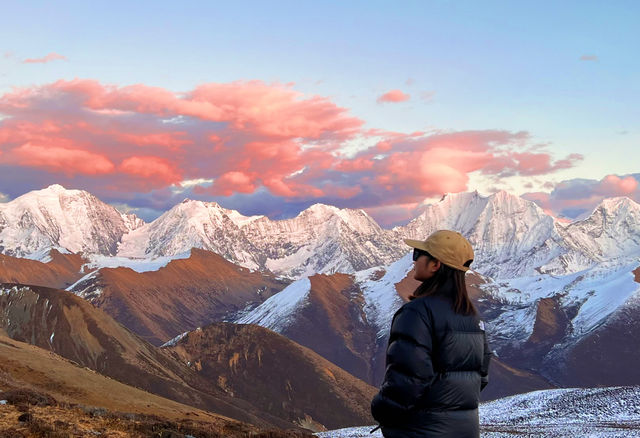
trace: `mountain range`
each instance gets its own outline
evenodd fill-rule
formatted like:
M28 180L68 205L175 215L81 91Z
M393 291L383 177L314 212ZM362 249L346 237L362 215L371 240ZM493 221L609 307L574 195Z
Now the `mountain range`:
M640 359L632 341L640 332L636 319L640 286L640 205L627 198L606 199L586 218L569 223L552 218L534 203L502 191L485 197L475 192L445 195L405 226L385 230L363 211L316 204L292 219L272 220L263 216L247 217L214 203L186 200L150 223L121 213L87 193L55 186L21 196L0 206L0 280L66 289L93 304L122 325L157 347L177 337L164 347L178 361L214 363L200 343L198 331L222 321L263 326L310 350L372 386L378 385L384 372L384 351L392 315L418 284L412 278L412 264L402 238L423 239L434 230L446 228L462 232L473 245L476 257L467 279L472 297L483 317L496 358L490 376L492 382L482 394L487 400L537 389L572 386L630 385L640 383L636 367L628 366ZM231 331L225 325L212 329L222 340ZM230 391L241 394L242 388L225 383ZM278 412L290 424L293 414ZM219 358L230 354L220 349Z

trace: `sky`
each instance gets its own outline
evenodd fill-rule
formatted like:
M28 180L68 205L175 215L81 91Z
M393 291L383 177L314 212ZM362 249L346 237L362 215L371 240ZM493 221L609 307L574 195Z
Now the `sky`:
M0 202L55 183L91 192L104 201L150 221L186 198L213 201L247 215L264 214L274 218L292 217L315 202L365 210L384 226L403 223L416 216L424 205L448 193L476 190L487 195L502 189L534 201L552 215L573 219L586 213L606 197L628 196L640 202L640 106L640 32L637 25L640 3L633 1L328 1L274 1L217 2L129 2L30 1L5 3L0 21Z

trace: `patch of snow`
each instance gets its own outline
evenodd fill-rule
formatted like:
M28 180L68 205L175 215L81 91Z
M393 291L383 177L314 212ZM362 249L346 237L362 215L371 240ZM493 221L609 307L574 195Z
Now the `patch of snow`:
M54 338L55 332L53 332L50 337L49 339L49 343L52 344Z
M161 348L166 347L175 346L178 342L189 334L189 332L187 331L177 336L165 343L161 345Z
M98 255L89 255L89 263L83 265L83 268L94 269L124 267L129 268L139 273L151 271L156 271L168 265L171 261L179 259L188 259L191 255L191 250L171 256L148 258L113 257Z
M579 336L587 333L594 329L612 313L621 306L640 289L640 285L635 280L632 271L638 267L638 261L634 261L625 265L613 265L609 262L598 265L589 271L579 285L570 291L569 297L578 300L586 296L587 300L582 304L577 315L573 320L574 335Z
M254 221L266 217L263 215L245 216L235 210L226 210L227 215L234 223L240 227L242 227Z
M21 290L18 286L14 286L10 288L6 287L0 288L0 295L10 295L10 294L18 292L20 290Z
M272 296L257 307L233 322L240 324L255 324L277 332L281 333L288 327L295 312L307 303L307 298L311 289L311 285L309 277L293 282L281 291Z
M516 346L526 341L532 335L537 313L537 307L533 302L531 305L520 307L505 311L496 318L487 323L488 329L491 339L496 341L505 340Z
M58 247L44 247L30 254L24 256L25 259L39 261L43 263L49 263L52 259L50 255L51 249L54 248L60 250L62 249ZM69 252L66 249L65 252Z
M372 433L369 432L378 426L373 425L372 426L358 427L346 428L316 433L315 435L322 438L360 438L364 437L381 438L383 437L381 430L379 429Z
M75 288L82 283L93 278L98 274L98 270L95 270L85 275L78 280L73 284L67 287L65 290L72 292L74 292L74 288Z

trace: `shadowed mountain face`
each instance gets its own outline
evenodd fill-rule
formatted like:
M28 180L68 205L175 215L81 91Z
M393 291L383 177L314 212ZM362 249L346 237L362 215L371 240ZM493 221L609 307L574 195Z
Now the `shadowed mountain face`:
M193 331L166 348L184 363L186 363L213 387L219 387L231 396L245 399L257 407L273 415L305 427L317 430L373 423L370 414L370 402L376 390L313 352L276 333L258 326L218 323Z
M307 346L322 356L364 381L371 382L373 377L372 360L375 353L376 334L374 328L367 324L365 314L363 310L364 300L362 292L354 281L353 276L342 274L325 275L319 274L310 277L310 290L307 298L308 302L295 316L295 323L287 327L281 334L300 344Z
M212 386L197 373L165 352L142 340L101 311L84 300L65 291L41 287L10 284L1 284L0 289L0 329L13 339L31 344L54 352L81 365L123 382L176 401L264 427L292 427L287 419L280 418L261 410L239 397L232 397L216 386ZM278 404L282 401L274 399Z
M153 344L159 345L179 334L212 322L222 320L225 315L239 310L252 303L259 303L285 287L287 282L276 279L273 275L256 272L234 265L216 254L194 248L189 258L174 260L158 270L139 273L128 268L104 268L72 288L73 292L86 298L126 327Z

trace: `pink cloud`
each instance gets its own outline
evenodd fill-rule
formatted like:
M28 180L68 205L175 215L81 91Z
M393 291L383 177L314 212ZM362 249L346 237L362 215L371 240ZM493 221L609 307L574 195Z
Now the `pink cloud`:
M255 183L254 185L255 178L245 173L236 171L232 171L226 173L219 177L215 183L213 193L217 193L228 197L234 193L253 193L257 187Z
M124 143L128 143L139 146L159 146L171 149L177 149L185 145L191 144L192 140L185 139L187 132L167 132L163 133L137 134L123 133L121 134L117 133L116 136L117 140Z
M68 175L83 174L92 175L110 173L116 168L110 160L102 155L79 149L71 149L50 145L46 146L26 143L10 151L10 155L6 158L2 157L8 162L23 166L42 168L63 173Z
M585 55L580 56L579 60L584 61L598 61L598 56L589 54L585 54Z
M379 97L378 96L377 103L395 103L402 102L406 101L410 99L410 95L403 93L401 90L395 89L385 93Z
M52 52L41 58L29 58L22 61L22 62L26 64L33 63L46 63L57 60L68 60L65 56Z
M122 172L133 176L147 179L151 179L160 183L169 184L181 182L181 175L168 160L152 156L132 156L123 160L118 169Z
M634 177L630 176L622 178L616 175L606 175L599 183L595 189L595 193L608 197L627 196L632 194L638 190L638 182Z
M102 186L125 192L160 190L184 180L213 180L212 184L197 189L197 194L212 196L250 195L264 189L274 196L296 201L353 199L356 206L369 207L420 202L424 197L468 189L470 173L480 172L498 177L507 174L542 175L575 165L580 157L572 155L558 161L545 152L527 152L531 139L529 133L494 130L428 134L423 132L401 133L363 127L364 122L324 97L303 95L286 85L250 81L205 84L183 94L140 84L122 87L102 84L93 80L57 81L45 86L15 90L0 97L0 112L6 117L0 121L0 163L42 169L51 173L52 182L56 182L56 175L100 175ZM347 158L340 149L355 139L369 141L372 146Z

